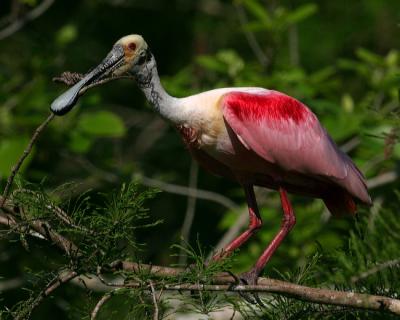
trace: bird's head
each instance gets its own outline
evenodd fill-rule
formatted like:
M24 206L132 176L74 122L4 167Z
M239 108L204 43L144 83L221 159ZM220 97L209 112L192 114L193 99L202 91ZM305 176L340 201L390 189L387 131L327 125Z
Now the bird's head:
M133 34L124 37L118 40L106 57L100 64L85 75L81 80L68 90L61 95L52 103L51 108L52 112L58 115L62 115L71 110L78 100L79 92L95 82L121 75L125 73L134 75L138 82L143 81L146 75L155 65L155 61L143 37L139 35Z
M117 41L109 55L115 50L123 55L119 57L121 62L117 64L115 68L109 71L114 75L119 75L125 73L129 73L135 75L142 73L144 69L148 68L150 63L151 65L154 60L153 57L146 42L145 41L142 36L134 34L126 36Z

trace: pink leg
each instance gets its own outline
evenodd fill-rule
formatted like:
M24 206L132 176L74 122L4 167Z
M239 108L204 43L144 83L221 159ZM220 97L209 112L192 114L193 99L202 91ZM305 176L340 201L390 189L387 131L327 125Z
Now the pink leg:
M281 227L278 233L265 250L260 257L252 269L248 272L242 274L240 278L244 280L249 284L255 284L258 277L273 254L290 231L296 223L296 219L293 210L289 201L287 195L286 191L281 187L279 189L283 211L283 219Z
M249 211L249 224L248 229L236 238L228 245L225 247L221 253L214 255L212 259L215 260L225 257L232 253L235 249L239 247L244 243L258 230L259 230L262 225L262 221L260 217L256 200L253 187L252 185L245 185L244 188Z

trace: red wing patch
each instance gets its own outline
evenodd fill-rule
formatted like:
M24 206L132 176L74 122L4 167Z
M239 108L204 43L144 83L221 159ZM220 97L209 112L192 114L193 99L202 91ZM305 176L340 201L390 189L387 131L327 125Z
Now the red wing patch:
M281 120L291 120L297 124L305 120L310 113L307 108L302 103L295 99L284 94L274 91L264 94L259 94L240 92L235 92L228 94L225 98L225 103L230 106L232 111L240 121L252 119L257 121L268 120L274 120L275 123Z

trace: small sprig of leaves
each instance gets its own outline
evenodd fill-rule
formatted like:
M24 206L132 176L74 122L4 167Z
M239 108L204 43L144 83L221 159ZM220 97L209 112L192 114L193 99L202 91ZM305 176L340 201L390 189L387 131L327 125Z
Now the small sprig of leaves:
M143 188L136 183L123 184L120 189L109 194L94 194L86 193L75 199L62 200L59 193L46 192L44 184L31 184L21 180L12 195L13 204L18 208L20 224L17 232L23 234L24 239L31 242L32 247L38 244L32 242L30 227L32 223L40 221L47 224L52 232L56 233L76 244L79 251L72 255L64 252L65 259L56 259L49 265L43 265L44 269L39 271L27 270L30 285L24 290L29 295L27 299L14 306L6 315L12 318L25 319L29 318L33 308L37 305L37 301L42 299L43 291L47 284L66 270L71 270L79 274L95 274L99 267L107 265L116 260L135 257L143 246L137 239L137 230L157 226L161 221L151 222L149 218L149 210L145 208L146 201L154 197L157 191ZM69 185L64 188L58 188L57 191L69 189L74 186Z
M132 257L138 252L143 245L137 241L136 236L138 229L153 227L162 222L161 221L149 222L149 211L144 206L146 201L154 197L157 191L151 190L142 190L138 184L132 183L128 184L123 184L120 190L108 195L101 195L105 201L103 206L90 207L85 209L85 214L81 219L81 223L88 229L94 231L89 234L83 232L80 234L81 238L80 246L85 252L90 261L85 261L92 265L102 266L118 259L123 259L128 256Z

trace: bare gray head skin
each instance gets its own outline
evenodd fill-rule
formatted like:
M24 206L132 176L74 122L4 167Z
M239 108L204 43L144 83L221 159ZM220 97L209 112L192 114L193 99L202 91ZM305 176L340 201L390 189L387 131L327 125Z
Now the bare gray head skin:
M156 67L155 60L142 36L138 35L129 35L122 38L115 43L112 49L103 61L95 68L84 76L85 77L72 87L54 100L51 106L51 111L57 115L63 115L70 111L77 102L80 91L94 82L100 80L127 73L134 75L139 87L144 88L151 82L152 72Z

